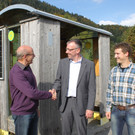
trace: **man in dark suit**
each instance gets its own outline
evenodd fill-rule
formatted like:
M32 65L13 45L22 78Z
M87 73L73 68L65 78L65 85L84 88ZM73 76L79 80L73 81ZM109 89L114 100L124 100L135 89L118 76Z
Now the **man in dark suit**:
M59 108L61 113L62 121L62 135L71 135L73 126L73 121L75 121L75 123L77 131L77 135L86 135L87 133L87 119L92 117L93 116L93 112L95 100L96 87L95 76L95 67L93 62L86 59L81 56L82 43L78 39L74 39L67 42L66 52L68 56L69 57L61 60L60 61L57 73L56 79L53 86L53 91L60 91L60 104Z

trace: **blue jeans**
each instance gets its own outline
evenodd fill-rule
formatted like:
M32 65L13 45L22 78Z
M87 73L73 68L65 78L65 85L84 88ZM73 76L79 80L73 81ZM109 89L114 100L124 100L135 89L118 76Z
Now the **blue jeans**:
M122 135L123 128L125 123L126 123L128 131L128 134L131 135L135 135L135 108L127 110L121 111L117 108L114 106L112 107L111 118L111 123L112 131L112 135Z
M37 112L34 113L26 115L12 115L13 119L14 119L15 129L15 135L37 135L37 130L38 132L37 128L38 122L38 117Z

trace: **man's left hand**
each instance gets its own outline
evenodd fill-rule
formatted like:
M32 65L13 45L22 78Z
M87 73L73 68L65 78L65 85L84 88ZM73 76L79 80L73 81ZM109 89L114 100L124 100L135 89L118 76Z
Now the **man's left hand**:
M94 111L90 110L86 110L86 115L85 113L86 119L94 117L93 116Z

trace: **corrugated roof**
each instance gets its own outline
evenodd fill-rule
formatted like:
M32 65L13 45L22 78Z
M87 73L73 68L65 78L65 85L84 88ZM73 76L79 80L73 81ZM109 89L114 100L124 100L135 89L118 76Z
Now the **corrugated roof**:
M1 15L11 10L18 9L26 10L34 14L35 14L46 17L56 20L61 21L59 22L64 22L70 24L86 29L101 33L107 35L112 36L112 33L102 29L97 28L87 25L77 22L64 18L48 13L40 10L38 10L30 6L23 4L14 4L16 5L12 5L7 7L0 11L0 15Z

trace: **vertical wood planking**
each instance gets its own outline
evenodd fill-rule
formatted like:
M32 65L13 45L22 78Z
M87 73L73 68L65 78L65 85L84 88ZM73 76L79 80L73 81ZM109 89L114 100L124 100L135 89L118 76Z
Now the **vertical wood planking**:
M39 82L39 60L40 62L39 57L39 52L40 54L39 49L40 45L39 44L39 20L34 20L32 21L23 23L22 25L21 23L21 45L28 45L32 47L36 57L34 59L32 65L31 63L31 67L33 71L35 76L36 76L37 82L38 84Z
M54 82L60 57L60 23L56 21L53 21L45 19L40 19L32 21L21 24L21 45L28 45L32 46L33 49L36 56L34 59L33 63L31 66L34 74L35 74L37 81L38 87L40 90L44 90L48 91L52 86L53 82ZM59 112L57 108L57 101L53 101L49 100L44 100L40 102L40 111L39 130L39 134L42 135L46 134L47 135L60 135L60 119Z
M100 111L102 115L105 111L106 101L106 91L108 83L108 79L110 71L110 37L105 35L99 34L99 38L98 42L99 48L99 76L100 74L99 79L99 83L100 99L100 103L101 101L100 107Z
M56 21L46 20L41 19L40 28L40 40L39 38L40 44L40 81L39 85L40 89L49 91L48 90L52 87L53 82L54 82L57 70L59 59L60 61L60 23ZM40 102L40 109L41 113L40 122L40 131L41 135L45 135L43 134L50 135L60 135L60 119L59 112L57 108L57 101L46 100Z
M3 44L4 50L3 48L4 53L3 51L4 57L4 80L1 80L0 83L0 128L7 131L8 129L8 125L7 120L9 113L9 102L8 98L9 100L8 95L8 73L9 75L8 70L9 72L8 68L9 68L8 64L7 64L9 59L8 58L8 54L7 49L8 51L7 36L6 38L7 33L7 29L5 27L3 30Z

